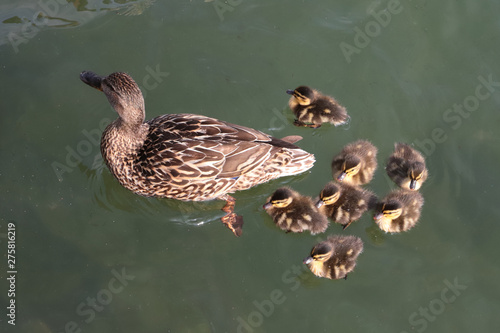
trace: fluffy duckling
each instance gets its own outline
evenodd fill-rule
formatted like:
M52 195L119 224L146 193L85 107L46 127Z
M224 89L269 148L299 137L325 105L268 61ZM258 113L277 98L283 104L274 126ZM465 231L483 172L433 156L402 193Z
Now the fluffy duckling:
M293 190L287 187L283 187L276 190L271 197L268 198L267 202L263 207L266 211L273 219L277 226L288 232L301 232L308 229L312 235L323 232L327 229L329 221L325 216L319 213L310 197L304 196Z
M312 273L319 277L323 277L331 279L347 279L347 274L353 271L356 265L356 260L363 250L363 243L360 238L353 236L347 236L335 235L333 236L329 236L326 241L321 242L313 248L309 257L305 258L303 262L308 266Z
M358 140L346 145L339 154L334 157L332 163L332 169L333 177L338 181L353 185L361 185L369 183L373 177L375 171L377 167L376 155L378 150L372 143L366 140Z
M376 201L375 195L369 191L356 186L340 183L329 182L320 193L319 199L316 205L320 212L328 217L332 218L333 221L342 225L344 230L353 222L359 219L366 210L373 208Z
M297 126L316 128L320 127L324 123L330 123L336 126L344 124L348 122L350 118L347 113L346 109L342 106L333 98L323 94L307 86L300 86L295 89L286 91L288 94L292 95L289 101L289 107L294 112L296 119L294 123Z
M377 224L383 231L393 233L407 231L415 226L419 219L424 201L422 196L419 192L400 189L391 192L381 201L376 205L375 210L374 219Z
M386 167L387 175L400 187L409 190L418 190L428 177L428 171L425 164L425 160L422 154L409 145L402 143L396 143L394 152L389 158Z

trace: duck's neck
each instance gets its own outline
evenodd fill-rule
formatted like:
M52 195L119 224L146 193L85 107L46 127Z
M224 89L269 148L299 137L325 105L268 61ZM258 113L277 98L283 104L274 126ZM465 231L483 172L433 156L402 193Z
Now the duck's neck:
M133 121L126 121L120 117L113 122L116 129L121 135L126 137L130 137L134 139L139 139L143 133L145 125L147 128L148 126L147 124L143 123L143 119L137 119Z
M119 176L127 175L129 176L133 171L132 167L133 165L132 161L136 158L139 151L143 146L149 130L149 126L147 123L131 125L118 118L109 125L108 126L103 133L101 141L101 151L103 158L111 171L119 180Z

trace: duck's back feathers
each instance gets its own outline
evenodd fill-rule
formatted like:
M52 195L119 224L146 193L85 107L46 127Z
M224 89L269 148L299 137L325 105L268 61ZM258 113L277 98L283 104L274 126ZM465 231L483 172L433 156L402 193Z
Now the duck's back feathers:
M126 158L125 164L129 163L129 170L124 174L120 173L122 168L117 168L118 179L126 179L122 184L137 193L147 196L171 197L176 199L201 201L216 198L225 193L242 190L281 176L298 174L313 166L314 156L302 150L290 142L278 139L256 130L203 116L187 114L173 114L160 116L148 121L149 131L143 142L137 142L138 150ZM110 139L103 143L106 150L115 150Z

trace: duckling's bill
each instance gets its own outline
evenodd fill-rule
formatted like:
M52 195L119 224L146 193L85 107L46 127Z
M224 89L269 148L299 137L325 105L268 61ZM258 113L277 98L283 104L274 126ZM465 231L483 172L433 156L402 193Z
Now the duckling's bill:
M315 205L317 207L315 208L319 208L322 207L325 203L324 201L320 199L320 200L317 201Z

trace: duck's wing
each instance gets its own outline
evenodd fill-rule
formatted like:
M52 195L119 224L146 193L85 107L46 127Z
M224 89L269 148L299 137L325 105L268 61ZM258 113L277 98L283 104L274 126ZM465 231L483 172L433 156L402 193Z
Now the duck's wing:
M235 178L247 173L258 167L267 160L273 157L275 153L283 148L300 149L289 142L277 139L262 132L246 127L232 124L208 117L186 114L159 116L148 122L150 129L148 136L138 156L139 163L143 173L154 173L158 177L185 179L190 181L194 179Z

